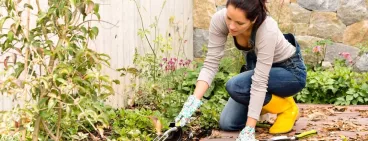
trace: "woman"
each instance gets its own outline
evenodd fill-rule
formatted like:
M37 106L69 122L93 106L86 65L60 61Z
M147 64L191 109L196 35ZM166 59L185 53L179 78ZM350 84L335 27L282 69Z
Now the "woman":
M175 121L178 125L183 126L187 123L194 112L202 104L201 99L211 83L218 70L219 63L224 54L224 47L228 34L232 35L234 39L236 47L241 50L246 54L246 70L231 79L227 82L226 87L230 97L220 117L220 128L229 131L241 130L238 140L255 140L255 126L261 114L268 113L277 114L277 119L269 130L270 133L275 134L289 132L293 127L298 115L298 108L292 97L303 89L306 84L306 68L302 58L299 46L291 34L283 34L278 27L277 22L271 17L267 15L266 0L227 0L226 8L215 13L212 18L209 31L209 37L208 52L202 69L199 75L194 94L189 96L182 109Z

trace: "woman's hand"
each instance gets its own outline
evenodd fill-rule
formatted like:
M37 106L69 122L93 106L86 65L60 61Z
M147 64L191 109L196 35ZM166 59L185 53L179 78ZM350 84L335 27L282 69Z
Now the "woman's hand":
M248 117L247 121L246 126L240 133L236 141L258 141L255 138L255 128L257 121L256 119L249 117Z
M181 111L177 117L175 118L175 122L176 126L180 126L182 127L186 125L186 124L190 122L190 118L195 111L202 105L202 102L193 95L190 95L184 104L184 105Z
M175 122L176 126L183 126L191 121L189 121L189 120L192 115L194 112L194 111L198 109L202 103L200 99L202 98L208 88L209 87L207 83L203 81L199 81L196 83L196 87L193 95L189 96L182 109L178 116L175 118Z
M255 128L250 126L246 126L240 133L237 139L235 140L238 141L259 141L255 139Z

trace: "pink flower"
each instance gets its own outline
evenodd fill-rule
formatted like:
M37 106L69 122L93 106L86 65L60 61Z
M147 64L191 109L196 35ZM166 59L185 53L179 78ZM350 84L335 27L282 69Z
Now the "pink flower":
M168 63L169 65L173 65L174 63L171 59Z
M312 50L313 53L317 53L321 51L321 47L319 46L315 46Z
M343 57L343 58L347 60L351 63L352 63L352 59L350 53L347 52L343 52L338 54Z
M185 61L185 65L187 65L187 66L191 63L191 59L190 61L189 59Z

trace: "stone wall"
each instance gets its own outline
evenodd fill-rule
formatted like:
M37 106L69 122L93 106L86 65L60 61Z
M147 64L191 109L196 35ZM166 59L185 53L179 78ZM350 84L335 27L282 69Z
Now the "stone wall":
M267 0L267 6L269 10L269 15L273 17L279 24L281 31L285 33L293 33L296 37L304 51L309 50L313 47L315 42L325 39L331 39L334 43L327 47L327 55L326 60L331 62L337 57L341 57L337 54L340 52L349 52L352 56L352 57L357 59L356 68L361 71L368 71L368 55L363 53L362 57L358 56L360 50L358 47L365 43L368 43L368 0ZM194 0L194 9L193 13L194 27L194 57L198 58L203 57L202 47L207 45L208 39L208 30L211 17L215 12L225 7L227 0ZM227 49L233 47L233 40L229 37ZM305 58L308 63L310 57L305 52Z

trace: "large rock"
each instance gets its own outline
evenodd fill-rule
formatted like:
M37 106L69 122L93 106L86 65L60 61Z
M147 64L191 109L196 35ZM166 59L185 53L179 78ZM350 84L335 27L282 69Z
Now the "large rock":
M279 25L279 29L284 33L295 33L295 27L293 23L280 23Z
M221 6L226 5L227 1L228 0L216 0L215 2L217 6Z
M302 49L310 49L319 41L321 41L325 39L321 38L310 36L297 36L295 37L297 41L301 48Z
M368 42L368 20L365 20L351 25L347 27L347 28L344 33L343 39L343 43L345 44L352 45L356 45L363 42Z
M280 4L285 3L289 3L293 0L266 0L266 3L277 2Z
M342 21L347 26L360 21L368 17L368 13L367 8L365 2L365 0L341 0L341 4L337 11L337 14L338 16Z
M337 11L338 8L340 3L340 0L297 0L298 4L303 7L309 10L320 11L325 11L332 12Z
M309 24L310 20L311 11L307 10L300 6L296 3L292 3L290 4L291 14L291 18L292 22L297 23L305 23Z
M346 27L342 22L342 21L338 19L336 13L332 12L312 12L311 16L310 25L310 30L309 35L327 39L331 39L336 42L342 42L343 40L343 36L342 36Z
M272 17L280 24L286 24L291 23L291 10L289 6L290 4L290 2L282 2L282 0L271 0L273 1L268 1L268 3L266 3L266 5L268 9L271 16Z
M193 40L193 45L194 57L196 58L200 58L204 56L206 54L203 54L203 47L207 47L209 38L208 39L209 35L209 31L208 30L200 29L194 29Z
M309 24L303 23L295 23L294 26L294 30L296 31L292 32L296 35L300 36L304 35L308 35L309 31Z
M337 59L345 59L339 54L345 52L350 53L351 58L353 59L357 57L358 57L360 51L361 50L355 47L354 47L339 43L335 43L331 45L328 45L327 47L325 61L330 62L334 62L336 58Z
M355 70L361 72L368 72L368 54L366 53L359 57L359 59L357 59L357 60L354 67Z
M194 24L193 26L197 28L208 29L210 24L211 18L211 17L216 11L216 6L215 1L209 0L194 0L193 9L193 18Z

